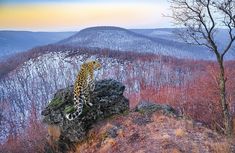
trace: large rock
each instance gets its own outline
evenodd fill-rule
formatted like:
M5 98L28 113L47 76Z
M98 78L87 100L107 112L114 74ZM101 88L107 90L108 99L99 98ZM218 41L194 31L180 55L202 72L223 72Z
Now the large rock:
M62 89L57 92L52 100L48 105L42 112L43 117L43 122L49 125L58 126L60 130L60 136L58 142L64 144L68 144L76 142L80 142L86 138L86 134L91 126L93 124L97 121L108 117L112 115L121 113L129 109L129 102L123 95L125 87L120 83L114 80L103 80L96 82L94 93L92 91L91 97L91 101L94 105L91 107L84 105L84 109L82 114L77 118L72 121L67 120L65 117L65 112L69 110L73 104L73 86L67 87L69 88Z

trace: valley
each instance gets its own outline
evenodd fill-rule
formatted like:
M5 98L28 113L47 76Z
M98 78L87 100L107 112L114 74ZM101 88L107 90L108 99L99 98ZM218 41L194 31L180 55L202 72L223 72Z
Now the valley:
M142 30L138 29L134 30L130 30L114 27L95 27L82 30L75 34L66 38L47 45L32 48L24 52L16 53L12 53L11 57L6 59L0 63L0 106L2 120L0 141L3 142L13 133L19 134L25 132L25 127L32 123L32 111L35 122L40 125L41 114L40 113L51 100L56 91L69 86L73 84L82 63L88 60L99 60L103 68L94 74L97 80L106 79L110 78L122 82L126 87L124 94L130 101L130 107L133 108L141 101L149 101L154 103L170 105L182 114L191 118L214 130L222 132L221 126L223 122L219 105L219 92L215 82L217 81L218 68L213 56L206 52L204 48L197 46L189 46L173 36L172 29ZM234 66L235 64L233 51L226 58L226 72L228 80L227 93L229 98L230 107L235 108L235 99L234 95L235 88L234 79L235 71ZM235 113L234 108L231 113Z

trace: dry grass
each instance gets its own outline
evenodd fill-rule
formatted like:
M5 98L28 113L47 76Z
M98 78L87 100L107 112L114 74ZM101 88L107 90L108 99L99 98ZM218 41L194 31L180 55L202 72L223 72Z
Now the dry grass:
M235 136L235 116L233 119L233 133Z
M48 142L48 143L53 151L56 152L58 151L58 146L53 143L57 141L58 141L60 136L61 132L59 127L54 125L49 125L47 129L49 137Z
M54 125L49 125L47 129L48 130L48 134L50 138L52 141L56 141L59 140L59 139L61 132L59 127Z
M106 139L102 145L99 151L99 153L103 153L112 152L112 150L116 144L116 143L115 139L111 138L107 139Z
M138 152L140 153L144 152L167 153L179 153L183 152L202 153L228 153L232 152L231 147L235 141L229 140L225 137L214 132L209 129L200 125L193 125L191 121L182 119L178 119L171 117L165 116L160 113L155 113L151 116L147 116L143 114L133 112L126 116L120 116L98 123L94 128L90 130L89 134L89 138L85 141L77 145L77 153L82 152L87 153L91 153L96 152L101 153L105 152L106 153ZM116 126L121 127L117 132L116 136L112 137L106 133L108 131Z
M209 145L211 148L211 152L216 153L232 153L231 148L231 144L227 142L217 142L213 143L210 143Z
M175 136L177 137L181 137L185 136L185 131L183 129L179 128L175 130Z
M172 148L172 153L183 153L181 151L175 148L173 150Z

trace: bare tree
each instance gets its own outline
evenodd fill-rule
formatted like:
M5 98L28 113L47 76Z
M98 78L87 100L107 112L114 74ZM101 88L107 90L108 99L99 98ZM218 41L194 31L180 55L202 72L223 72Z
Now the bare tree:
M188 43L200 45L207 47L209 51L215 55L220 69L220 73L218 77L218 83L220 91L220 101L223 112L224 122L224 131L226 135L231 135L233 128L232 121L232 117L229 110L228 102L226 98L226 81L227 79L225 73L224 58L227 53L232 49L233 44L235 40L235 0L170 0L172 12L171 16L174 20L176 26L184 27L181 32L180 36ZM216 36L222 27L224 33L223 33L227 40L216 40ZM226 41L227 44L221 45L219 41Z

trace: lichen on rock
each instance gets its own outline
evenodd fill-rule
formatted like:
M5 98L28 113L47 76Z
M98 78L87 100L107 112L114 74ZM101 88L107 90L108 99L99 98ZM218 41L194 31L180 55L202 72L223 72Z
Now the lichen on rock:
M86 134L92 125L99 120L107 118L115 114L119 114L129 110L129 101L122 95L126 87L119 82L109 79L111 80L105 80L97 81L95 86L95 90L91 93L91 103L94 105L91 107L85 105L82 114L77 118L72 121L67 120L65 117L66 112L70 112L74 111L73 104L73 86L68 87L64 89L59 90L54 96L53 100L48 105L42 112L43 117L43 122L49 125L54 125L60 127L60 137L57 143L61 146L58 147L64 150L67 145L74 143L83 141L86 137Z

